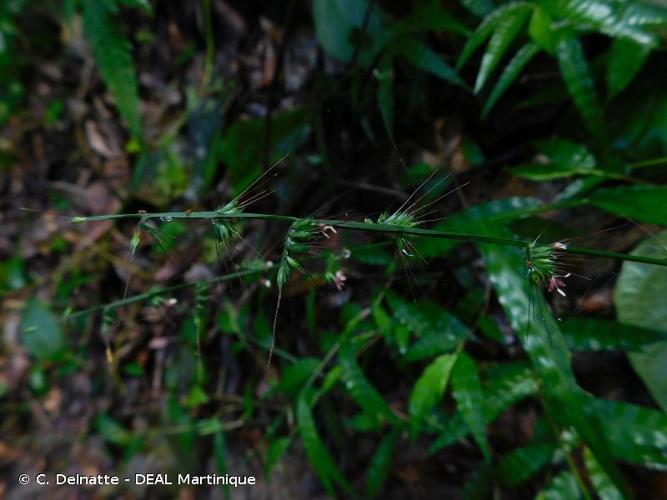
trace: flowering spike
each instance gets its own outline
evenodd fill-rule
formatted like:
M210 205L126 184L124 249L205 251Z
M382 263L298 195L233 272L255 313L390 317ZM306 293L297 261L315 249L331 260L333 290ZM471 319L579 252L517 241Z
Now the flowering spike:
M526 263L530 278L535 283L541 286L546 285L549 292L555 291L562 296L566 296L564 291L565 285L564 279L570 277L571 273L564 274L560 274L559 264L563 251L567 249L566 245L560 242L556 242L549 245L536 245L534 241L533 243L529 244L526 250Z
M310 249L308 242L313 239L317 231L323 232L312 219L300 219L291 224L286 236L282 254L278 270L277 283L279 288L282 288L289 278L293 269L302 270L302 267L294 255L306 253Z

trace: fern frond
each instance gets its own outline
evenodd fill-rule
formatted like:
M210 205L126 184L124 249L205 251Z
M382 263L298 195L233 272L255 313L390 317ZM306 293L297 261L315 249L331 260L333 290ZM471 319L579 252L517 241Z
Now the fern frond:
M140 115L140 104L138 92L138 82L132 58L130 42L121 29L116 16L117 7L114 1L90 0L83 0L83 15L85 35L90 44L101 76L112 95L119 112L134 137L141 137L142 131Z

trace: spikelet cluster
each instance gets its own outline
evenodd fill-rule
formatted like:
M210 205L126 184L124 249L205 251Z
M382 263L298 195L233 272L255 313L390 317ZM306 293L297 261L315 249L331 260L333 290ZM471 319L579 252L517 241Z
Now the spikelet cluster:
M566 295L563 289L565 285L564 279L570 277L571 273L565 273L562 268L562 259L564 252L567 248L565 244L558 242L548 245L537 245L534 241L526 248L526 263L528 270L529 278L535 283L540 286L546 286L549 292L555 291L564 297Z
M306 253L310 250L309 242L314 238L318 230L318 224L310 218L300 219L292 223L286 235L277 275L277 283L279 288L283 287L293 270L304 271L298 260L298 255L302 255Z

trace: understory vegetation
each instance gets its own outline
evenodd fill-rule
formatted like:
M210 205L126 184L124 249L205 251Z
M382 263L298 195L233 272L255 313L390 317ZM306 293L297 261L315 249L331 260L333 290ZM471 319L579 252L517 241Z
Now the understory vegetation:
M256 486L121 485L117 487L79 487L82 495L143 497L174 495L234 498L500 498L577 499L659 498L667 496L667 152L667 6L658 0L420 1L324 0L275 2L126 0L4 1L0 7L0 283L2 336L0 343L0 495L72 494L72 488L17 483L21 473L255 475Z

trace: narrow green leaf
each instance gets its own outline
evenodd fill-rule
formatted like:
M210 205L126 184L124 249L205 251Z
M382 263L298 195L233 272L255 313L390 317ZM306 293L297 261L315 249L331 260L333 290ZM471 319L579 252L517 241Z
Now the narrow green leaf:
M409 403L409 412L411 419L411 432L413 437L417 436L422 421L428 414L436 403L443 397L452 369L457 358L457 354L444 354L435 359L433 362L426 367L414 386Z
M484 385L485 400L484 405L484 417L486 426L491 424L502 412L515 403L531 395L535 394L538 390L538 383L533 372L526 363L509 363L497 367L489 377L489 382ZM463 438L470 432L460 413L456 414L446 421L438 437L429 449L429 453L433 453Z
M311 357L297 359L294 363L289 364L283 369L278 383L274 389L290 400L292 400L296 398L305 384L319 364L319 360Z
M625 491L626 486L618 467L612 458L606 438L599 428L599 422L584 413L582 407L586 398L585 394L577 385L570 366L570 355L562 335L545 301L540 289L528 279L522 254L515 249L485 244L479 245L492 283L498 294L498 298L533 365L539 373L544 390L545 402L548 410L559 425L564 427L573 426L581 438L590 446L601 465L618 487ZM508 232L501 228L480 224L479 229L487 234L499 236L508 236Z
M496 245L481 244L480 248L490 279L496 290L500 302L503 307L533 364L540 374L545 386L561 393L565 397L576 388L575 380L569 364L569 355L559 330L551 315L540 290L530 285L528 279L522 252L516 249L500 247ZM509 236L509 232L500 228L490 228L486 225L480 225L480 229L488 234Z
M385 422L394 422L398 421L389 406L372 384L369 382L355 358L355 352L347 342L341 348L339 354L339 360L342 371L341 374L342 380L346 389L352 398L376 424L378 426Z
M571 317L565 319L559 324L569 346L574 350L583 351L615 350L632 351L640 350L645 346L658 342L667 342L667 329L662 331L607 320L603 320L584 317ZM617 294L619 289L617 284Z
M430 31L456 33L466 36L470 35L471 31L464 23L459 15L453 13L444 5L438 0L424 0L415 3L409 15L401 19L400 24L404 31L414 33L419 32Z
M383 121L388 134L393 140L394 120L394 73L393 58L388 52L381 60L375 73L376 78L378 82L378 90L377 94L378 104Z
M560 15L567 18L571 23L581 25L589 29L594 29L613 38L627 39L646 46L655 46L658 42L656 35L646 28L654 21L661 17L664 25L665 6L650 5L643 2L621 2L614 0L566 0L558 3ZM653 16L653 21L648 20Z
M582 174L586 175L596 167L596 161L594 156L584 145L565 139L557 137L541 141L536 141L535 146L539 156L539 162L522 166L512 169L513 174L519 176L533 180L548 180Z
M526 66L541 50L535 43L528 43L521 48L507 65L501 75L487 100L484 105L481 117L485 117L491 110L500 98L516 79Z
M409 62L420 69L440 78L445 81L461 86L466 86L454 69L448 64L444 60L440 55L435 52L426 45L418 40L410 37L400 37L393 45L393 50L404 58Z
M488 443L486 436L486 427L484 415L484 395L481 383L474 360L466 352L461 352L452 371L452 382L453 396L457 403L457 409L461 414L487 461L491 456Z
M461 0L461 2L467 10L476 15L482 17L487 15L492 12L495 7L493 0Z
M140 104L138 90L138 82L132 58L130 42L121 30L116 14L114 3L95 0L82 0L83 7L84 29L85 34L91 46L101 76L111 93L121 116L125 121L131 133L136 137L141 137L142 130L140 114Z
M576 500L581 498L581 493L577 485L577 483L572 473L568 471L564 471L551 480L549 484L534 498L537 500Z
M148 0L115 0L120 3L136 8L141 9L148 13L152 12L152 8Z
M371 499L376 498L381 492L387 477L398 439L400 436L400 429L396 428L392 432L385 436L376 449L366 472L366 498Z
M313 416L309 405L306 400L303 394L298 400L296 408L296 413L297 427L305 450L310 462L321 481L323 486L331 496L335 496L334 481L346 490L350 489L331 454L323 442L317 430Z
M618 39L613 41L608 54L607 73L607 83L608 99L612 99L618 94L626 88L639 72L643 66L650 52L650 48L646 46L630 40Z
M606 211L644 222L667 225L667 210L665 210L665 200L667 200L667 186L653 185L636 185L632 186L622 186L597 190L585 201Z
M614 299L620 321L646 328L658 328L667 333L667 309L664 304L667 296L667 268L658 266L643 265L631 262L624 262L615 290ZM667 412L667 340L663 340L643 346L639 352L633 352L628 354L631 363L655 400L663 410ZM632 254L648 257L667 258L667 230L653 238L649 238L643 242L634 250ZM667 212L665 208L665 199L663 199L663 212Z
M590 480L601 500L623 500L623 497L619 490L615 487L608 477L598 464L589 448L585 448L583 453L584 461Z
M667 470L667 415L660 411L624 402L590 398L584 407L585 411L597 419L609 443L612 453L621 460L661 470Z
M391 308L395 321L399 324L407 327L414 331L417 336L422 336L429 331L432 325L430 318L426 316L426 311L432 308L433 304L429 303L430 307L421 308L420 306L428 304L426 302L418 303L410 302L392 290L388 290L386 294L386 299Z
M473 92L477 93L483 88L486 82L499 63L527 20L530 10L526 9L521 9L504 16L500 18L496 24L495 28L483 57Z
M410 346L408 348L403 357L403 361L412 362L434 357L441 354L453 351L462 340L470 336L471 331L453 316L443 310L443 317L425 335Z
M664 3L652 2L643 2L628 2L628 5L623 5L624 9L623 11L628 23L635 26L648 27L662 27L667 26L667 7Z
M563 79L570 94L589 131L599 137L604 134L604 122L603 111L596 91L595 84L579 40L573 35L564 35L559 38L556 49L556 54Z
M497 466L497 472L499 477L503 483L509 486L516 486L530 479L549 463L556 450L556 446L552 443L535 443L515 449L501 458Z
M546 10L536 5L534 9L529 23L528 32L530 36L536 45L547 52L551 55L554 55L557 39L556 33L554 29L552 20Z
M456 65L457 70L461 68L478 48L490 37L500 20L511 17L516 14L522 15L522 12L526 12L530 10L531 6L526 2L519 1L509 3L501 6L486 16L475 31L469 38L460 55Z
M281 437L270 441L266 454L265 465L264 469L267 475L270 474L273 469L280 461L288 449L291 443L291 439L288 437Z
M132 442L133 438L132 433L124 427L116 420L110 416L104 413L98 415L95 419L95 425L99 433L106 441L122 447L126 447Z

